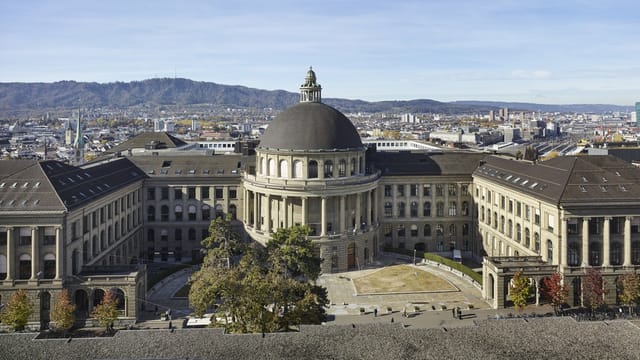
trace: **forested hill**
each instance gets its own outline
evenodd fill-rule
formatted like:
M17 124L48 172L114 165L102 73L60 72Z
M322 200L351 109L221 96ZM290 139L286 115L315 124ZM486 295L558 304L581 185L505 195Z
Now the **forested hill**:
M299 98L299 94L280 90L262 90L239 86L225 85L209 82L202 82L179 78L157 78L141 81L106 83L63 81L51 83L0 83L0 115L8 115L52 109L83 107L103 107L124 108L144 106L153 107L161 105L184 105L206 104L214 107L263 108L284 109L296 103ZM368 102L360 100L338 99L327 98L324 102L344 112L438 113L445 114L482 113L502 107L510 103L486 102L441 102L423 99L417 100ZM510 108L535 111L542 109L544 105L511 103ZM562 106L554 106L555 111L561 111Z

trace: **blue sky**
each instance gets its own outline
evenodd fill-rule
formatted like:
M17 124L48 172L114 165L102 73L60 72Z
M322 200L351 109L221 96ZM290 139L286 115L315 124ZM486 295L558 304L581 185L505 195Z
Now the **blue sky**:
M183 0L165 1L14 0L0 2L0 82L49 82L64 80L107 82L178 76L195 80L297 92L309 65L314 67L325 96L369 100L403 100L423 98L441 101L468 100L517 101L555 104L580 103L601 103L631 105L640 99L640 2L608 0L472 1L453 0L411 1L284 0L280 1L195 1Z

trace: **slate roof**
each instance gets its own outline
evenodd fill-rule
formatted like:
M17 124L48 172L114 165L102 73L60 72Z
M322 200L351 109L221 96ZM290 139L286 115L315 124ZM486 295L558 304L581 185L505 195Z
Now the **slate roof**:
M569 156L557 157L537 164L492 156L486 158L485 162L474 172L474 177L483 177L508 188L534 196L556 204L564 203L571 204L602 202L617 202L627 203L640 201L640 169L618 158L608 155L593 155L589 156Z
M128 158L150 178L172 178L179 177L183 178L222 177L239 177L247 161L254 162L255 157L251 156L247 157L240 154L227 154L225 155L211 155L207 156L199 155L183 156L185 155L161 156L133 156Z
M117 190L129 184L145 178L145 174L126 158L117 158L106 162L96 163L91 166L83 167L72 166L58 161L12 160L0 161L0 211L68 211L88 203L95 199Z
M111 154L119 152L124 152L130 149L144 149L148 144L154 143L157 149L175 149L187 145L188 143L165 132L144 132L133 137L105 152L105 154Z
M378 152L371 155L368 161L372 161L376 168L382 171L383 176L409 176L432 175L430 176L443 175L470 176L480 163L480 161L488 155L481 153L463 152L428 153L422 152Z

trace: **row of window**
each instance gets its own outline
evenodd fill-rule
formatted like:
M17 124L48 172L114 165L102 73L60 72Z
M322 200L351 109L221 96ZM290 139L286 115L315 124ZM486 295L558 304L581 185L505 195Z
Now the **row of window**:
M48 253L43 256L42 265L43 265L42 272L42 278L47 279L54 279L56 272L56 259L54 253ZM32 274L31 271L31 263L32 259L29 254L22 254L19 256L18 269L18 279L30 279ZM7 275L7 259L5 255L0 254L0 280L6 279Z
M407 237L407 232L411 238L420 236L420 228L422 232L421 236L428 237L434 236L439 237L445 236L445 225L438 223L433 226L433 233L432 230L432 224L424 224L420 226L413 224L408 227L404 224L393 225L389 224L384 224L383 229L383 236L387 238L393 237L394 226L396 232L397 237ZM446 228L447 230L446 235L452 237L457 235L457 230L458 226L455 224L449 224ZM470 231L470 227L468 223L461 224L461 232L462 236L468 236Z
M440 197L445 196L445 189L446 187L448 196L458 196L458 184L411 184L407 185L401 184L395 184L395 195L398 197L403 197L407 195L406 191L408 188L408 195L414 197L419 196L420 187L422 187L422 196L428 197L432 196L432 188L435 189L434 195ZM384 197L393 197L393 189L394 185L384 185ZM468 184L460 184L460 191L461 195L465 196L469 195L468 188Z
M482 187L482 192L480 196L480 187L476 187L476 197L481 199L491 206L491 204L511 214L515 213L516 217L524 218L527 221L531 221L533 213L533 221L535 225L540 225L541 221L541 216L540 209L520 202L516 200L507 198L506 196L493 193L493 204L492 201L492 191ZM555 227L555 218L552 214L547 214L547 227L550 232L553 232ZM480 211L480 215L483 216L484 211L484 204ZM491 216L489 206L487 208L487 217ZM494 219L497 214L497 212L494 212Z
M589 244L588 258L589 265L594 266L602 266L602 244L598 242L593 242ZM570 243L568 249L567 255L568 257L567 261L569 266L580 266L582 261L581 256L582 251L580 243ZM618 242L612 242L610 245L610 265L623 265L623 245ZM634 241L631 245L631 260L632 264L636 265L640 264L640 241Z
M351 176L363 172L363 158L351 158L349 162L349 166L347 166L347 160L343 159L339 160L337 166L337 171L335 171L333 160L325 160L323 163L323 172L324 178L342 177ZM287 160L280 160L278 165L276 165L276 160L262 157L260 161L260 174L267 176L280 177L289 178L289 164ZM302 167L303 164L301 160L294 160L292 164L291 178L303 178ZM307 178L318 178L318 161L314 160L310 160L308 164Z
M200 199L211 199L211 188L207 186L200 186L198 187L186 187L186 194L181 187L174 188L166 187L162 187L158 188L152 187L147 188L147 200L157 200L157 191L160 191L159 200L170 200L169 196L172 191L173 195L172 200L181 200L185 199L192 200L196 199L196 190L200 189ZM224 187L216 186L213 193L215 199L224 199ZM237 187L228 187L229 194L228 195L230 199L237 199Z
M147 241L152 242L157 240L162 241L169 241L169 230L164 229L160 230L157 239L156 236L156 230L152 229L147 229ZM197 237L197 230L194 228L189 228L186 232L186 240L193 242L204 239L209 236L209 232L207 228L201 229L201 237L199 240ZM183 236L185 232L181 228L173 229L172 236L173 234L173 241L181 241L185 238Z
M156 207L151 205L147 207L147 221L155 221L158 219L164 222L172 220L173 221L181 221L185 220L183 205L175 205L173 209L173 215L170 219L170 209L168 205L159 206L160 214L159 218L157 218ZM189 221L208 221L212 220L211 207L208 205L201 205L201 215L198 219L197 209L196 205L191 204L186 207L186 219ZM218 204L214 207L215 217L223 216L223 209L222 205ZM237 208L235 204L229 204L229 211L234 219L236 218Z
M419 203L414 201L409 204L409 211L408 213L409 217L417 217L419 216L428 217L432 216L432 206L431 202L424 202L422 206L422 214L419 215ZM451 201L446 212L447 216L458 216L458 207L456 201ZM403 202L397 202L397 217L407 217L406 204ZM436 202L435 216L440 217L445 217L445 206L444 202ZM385 202L384 207L384 217L393 217L393 204L390 202ZM463 200L461 209L460 216L469 216L469 203Z

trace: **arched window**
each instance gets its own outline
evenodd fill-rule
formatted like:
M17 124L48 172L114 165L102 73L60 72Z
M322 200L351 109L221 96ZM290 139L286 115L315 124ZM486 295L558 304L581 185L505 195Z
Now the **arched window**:
M512 237L513 235L513 223L511 219L508 220L507 231L507 235L508 237Z
M444 203L442 202L437 202L436 207L436 216L441 217L445 216L444 215Z
M333 162L330 160L326 160L324 163L324 177L327 178L332 178L333 176Z
M540 253L540 246L541 248L540 238L539 234L536 232L534 232L534 250L539 253Z
M487 209L486 214L486 221L487 225L491 225L491 213L490 209Z
M497 212L494 212L493 215L493 228L496 229L498 228L498 217Z
M390 202L385 202L384 207L384 213L385 217L392 217L392 203Z
M267 175L266 160L263 156L260 161L260 173L263 175Z
M169 207L166 205L162 205L161 208L161 221L165 222L168 221L169 221Z
M178 221L182 221L183 219L183 207L180 205L176 205L174 209L175 220Z
M468 216L469 214L469 205L467 201L464 201L462 204L462 216Z
M589 265L594 266L600 266L601 264L601 244L596 242L593 242L589 244Z
M449 205L449 216L456 216L457 214L457 202L453 201L451 201Z
M521 226L520 224L516 224L516 240L519 244L521 242L522 238L521 230Z
M302 176L302 162L299 160L294 160L292 170L292 177L295 178L301 178Z
M423 216L427 217L431 216L431 203L429 202L425 202L423 205Z
M418 235L418 226L414 224L413 223L410 227L410 231L411 237L417 237Z
M147 234L147 241L153 242L154 240L155 242L155 233L154 229L148 229Z
M358 173L362 174L364 171L363 163L363 159L361 156L359 159L359 169Z
M500 228L500 232L503 233L505 232L505 217L501 215L500 218L500 225L499 223Z
M425 224L423 228L423 235L426 237L430 237L431 235L431 228L430 224Z
M105 231L103 230L101 230L100 235L100 245L99 249L94 248L94 251L99 250L104 250L106 247L105 235Z
M469 235L469 225L468 223L464 223L462 226L462 235L465 236Z
M274 159L269 159L268 162L268 176L277 176L276 168L276 164Z
M339 177L345 177L346 175L346 160L342 159L339 162L338 170L339 172Z
M612 244L611 242L610 259L611 265L621 265L622 263L622 247L620 243L618 242L613 242Z
M418 206L417 202L413 201L410 205L410 216L413 217L417 217L418 215Z
M6 278L7 274L7 259L5 255L0 254L0 280L4 280Z
M308 166L308 178L317 178L318 176L318 165L317 161L313 160L310 160Z
M287 178L289 177L288 170L288 162L285 160L281 160L280 163L280 172L279 176L282 177Z
M481 206L480 210L479 214L480 212L480 221L485 221L485 213L484 206Z
M202 213L202 220L208 221L211 220L211 213L210 206L205 204L206 205L203 205L201 209Z
M195 205L189 205L188 208L188 217L189 221L195 221L196 219L197 214L197 210Z
M528 248L530 248L531 243L530 232L529 228L525 228L525 246Z
M148 221L155 221L155 207L150 205L147 208Z
M46 254L45 254L43 259L44 261L43 266L44 264L44 268L43 270L45 279L52 279L55 277L56 271L56 258L54 254L52 253L48 253Z
M182 229L178 228L174 231L175 242L176 241L182 241L182 233L183 235Z
M31 256L27 254L22 254L19 258L19 279L29 279L31 276ZM77 250L73 250L76 251L77 253Z
M404 217L406 216L405 209L405 203L403 202L399 202L398 205L398 217Z
M436 227L436 236L442 237L443 235L444 237L444 228L442 224L437 224Z
M356 166L356 160L355 158L351 158L351 164L350 175L355 175L357 171Z
M551 240L547 240L547 262L549 263L553 263L553 243Z
M449 236L455 236L457 235L456 231L456 227L455 224L450 224L449 227L448 232Z

